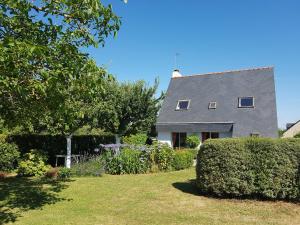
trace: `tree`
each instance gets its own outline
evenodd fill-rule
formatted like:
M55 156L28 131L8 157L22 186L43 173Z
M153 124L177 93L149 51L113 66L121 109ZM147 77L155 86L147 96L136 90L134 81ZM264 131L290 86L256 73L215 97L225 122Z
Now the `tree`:
M158 80L155 80L154 86L149 86L142 80L132 83L128 82L124 83L119 83L116 81L109 81L106 86L108 87L105 96L100 97L103 101L95 105L95 119L94 124L105 129L105 130L115 134L118 143L120 137L125 135L134 134L138 132L149 132L151 128L155 123L160 104L163 97L163 93L158 97L155 96L158 88Z
M96 65L88 56L80 51L81 47L104 45L106 37L112 34L116 35L120 25L120 19L113 13L111 5L105 6L98 0L42 0L38 1L24 0L2 0L0 4L0 114L6 125L13 126L20 125L30 131L36 131L44 129L65 134L68 139L68 153L70 153L70 138L73 131L80 126L90 121L89 117L90 107L95 98L95 93L103 91L103 80L107 79L107 73Z

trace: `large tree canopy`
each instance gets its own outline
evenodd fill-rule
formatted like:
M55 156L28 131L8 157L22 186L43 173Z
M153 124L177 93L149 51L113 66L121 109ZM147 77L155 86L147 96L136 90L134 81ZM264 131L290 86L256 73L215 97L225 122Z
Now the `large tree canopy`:
M131 83L130 82L120 83L114 80L109 80L106 85L107 89L104 96L101 96L102 101L97 103L94 109L95 113L94 117L94 125L103 127L105 130L120 136L126 135L139 132L149 132L152 126L154 125L163 95L163 93L157 97L156 94L158 85L158 81L156 79L153 86L148 86L143 80Z
M41 123L55 130L59 130L65 133L71 132L84 120L88 110L86 105L92 101L94 92L102 90L103 79L106 75L105 71L97 67L95 63L78 49L84 46L91 46L104 45L105 38L111 34L115 35L120 25L120 19L113 13L111 5L105 6L98 0L41 0L37 1L27 0L2 0L0 6L0 117L4 119L5 123L11 125L22 125L28 128L40 127Z

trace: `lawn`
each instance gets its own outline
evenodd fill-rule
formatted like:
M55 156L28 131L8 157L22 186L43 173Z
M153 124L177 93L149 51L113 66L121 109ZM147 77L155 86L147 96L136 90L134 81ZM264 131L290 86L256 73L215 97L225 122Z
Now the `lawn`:
M59 183L42 181L36 179L12 178L0 181L0 224L28 224L32 225L49 224L103 224L107 225L126 224L164 224L254 224L300 224L300 205L292 203L248 200L241 200L219 199L199 195L189 180L195 178L194 168L183 171L164 173L137 175L127 175L117 176L105 175L100 178L77 178L69 182L63 182Z

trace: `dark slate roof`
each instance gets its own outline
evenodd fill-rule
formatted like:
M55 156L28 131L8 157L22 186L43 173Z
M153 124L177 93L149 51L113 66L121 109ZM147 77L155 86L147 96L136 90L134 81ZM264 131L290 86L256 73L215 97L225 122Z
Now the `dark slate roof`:
M273 137L277 136L277 118L273 67L260 68L234 71L177 77L171 79L164 101L157 120L157 131L167 130L170 125L178 127L180 123L184 126L184 124L203 124L207 123L218 124L235 124L233 132L234 136L248 136L250 127L252 132L258 132L265 136L269 136ZM252 95L255 99L255 108L238 108L238 97L248 97ZM190 105L188 110L177 111L176 107L178 100L186 100L190 100ZM208 109L209 102L217 102L217 109Z

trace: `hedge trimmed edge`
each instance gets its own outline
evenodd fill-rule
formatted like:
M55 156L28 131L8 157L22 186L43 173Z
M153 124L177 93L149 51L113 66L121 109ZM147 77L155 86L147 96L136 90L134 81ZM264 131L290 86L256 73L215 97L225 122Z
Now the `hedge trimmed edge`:
M225 197L255 197L271 199L287 199L300 201L300 140L294 139L279 139L257 138L231 138L229 139L221 139L207 140L201 147L197 156L197 165L196 169L197 175L196 183L198 188L204 193Z

